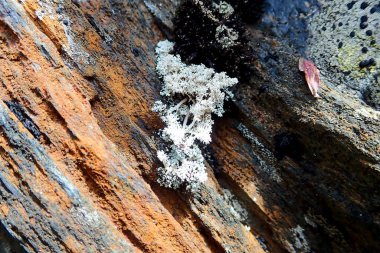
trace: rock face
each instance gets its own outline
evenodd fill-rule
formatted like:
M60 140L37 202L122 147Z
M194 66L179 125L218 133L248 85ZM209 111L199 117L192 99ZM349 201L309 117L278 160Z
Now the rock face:
M361 99L369 105L380 110L380 49L379 45L380 39L380 3L375 1L348 1L323 3L324 11L315 15L311 21L309 51L321 67L325 73L326 79L339 81L339 84L334 87L342 92ZM335 20L335 22L327 22L331 20Z
M289 40L283 34L292 34L292 27L298 31L313 32L308 16L310 10L320 10L319 15L312 18L323 20L323 12L331 9L310 0L305 9L296 7L303 1L283 1L276 9L275 1L264 9L261 20L244 23L248 46L252 52L252 75L235 89L235 101L228 104L228 113L215 122L212 145L208 149L209 180L195 193L162 188L156 182L156 168L160 165L156 157L156 145L152 137L162 124L150 108L159 95L160 83L155 72L154 48L157 42L167 36L174 38L172 20L178 1L147 1L98 0L78 1L0 0L0 252L292 252L380 252L380 189L380 112L369 105L347 85L343 89L339 78L332 78L323 60L313 59L322 66L321 100L313 99L298 68L298 55L316 57L313 52L301 47L295 37ZM282 20L268 19L272 13L280 13L285 20L305 19L289 28L275 31L269 20L283 24ZM375 1L367 1L369 11L375 7ZM295 11L288 12L288 2L292 2Z

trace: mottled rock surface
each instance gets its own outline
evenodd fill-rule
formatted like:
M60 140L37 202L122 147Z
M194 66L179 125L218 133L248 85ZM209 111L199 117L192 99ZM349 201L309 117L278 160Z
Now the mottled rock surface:
M179 1L157 0L133 1L112 0L106 1L0 0L0 248L0 252L251 252L380 252L380 214L380 113L353 89L350 81L336 77L343 70L327 68L326 58L333 60L334 56L321 58L299 42L308 39L308 45L330 41L327 28L321 41L309 35L317 32L313 25L324 20L332 7L330 1L265 1L261 18L253 21L242 20L252 55L252 76L237 86L234 101L228 104L226 115L215 122L212 144L207 150L209 180L197 193L161 188L156 182L156 145L153 136L162 124L150 108L159 95L160 83L155 72L154 48L157 42L168 36L175 39L173 16ZM298 59L300 55L313 59L321 69L323 83L320 91L321 99L315 100L308 90L302 73L298 72ZM379 63L364 70L353 69L369 80L378 69ZM370 12L376 1L367 1ZM362 11L351 14L350 20L357 21L352 15L362 15ZM357 46L357 42L343 41Z
M369 1L364 0L358 1L347 0L345 1L323 1L320 8L323 9L318 13L309 21L311 34L308 43L308 49L310 57L312 57L320 67L326 79L337 89L358 99L379 110L380 110L380 17L380 2L375 0Z

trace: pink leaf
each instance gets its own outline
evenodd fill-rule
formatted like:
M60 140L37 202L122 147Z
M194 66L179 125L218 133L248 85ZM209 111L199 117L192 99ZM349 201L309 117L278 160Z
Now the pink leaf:
M317 92L318 92L320 82L320 78L319 71L313 62L300 57L299 62L299 70L305 72L305 77L309 88L313 96L317 98L320 97Z

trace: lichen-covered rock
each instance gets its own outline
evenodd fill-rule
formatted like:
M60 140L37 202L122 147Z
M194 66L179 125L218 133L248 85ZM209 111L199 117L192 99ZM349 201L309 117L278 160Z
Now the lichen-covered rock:
M219 121L211 151L212 157L209 161L215 168L219 180L226 182L247 210L251 210L252 220L262 217L262 222L248 223L255 231L267 226L272 229L261 234L271 250L281 248L291 252L355 252L376 251L380 248L375 238L379 230L376 210L378 209L380 196L376 186L379 181L380 158L378 152L380 147L379 136L379 112L365 105L360 97L352 95L348 87L341 89L330 87L340 83L339 78L328 79L334 72L322 75L321 100L313 99L301 74L298 70L298 56L311 54L298 44L300 40L282 36L304 31L299 36L309 38L307 34L315 32L314 27L310 25L312 12L319 8L310 4L306 8L302 25L289 26L286 32L263 38L261 34L275 28L276 24L271 27L264 18L257 24L247 26L249 33L247 37L254 56L254 71L249 82L242 82L237 90L235 104L230 106L230 116ZM203 39L202 32L194 33L191 26L186 30L183 25L181 36L186 37L187 47L191 48L193 42L196 51L198 41ZM207 21L198 20L198 31L207 26ZM290 19L298 18L292 12L284 12L284 17ZM281 5L264 11L280 13ZM233 56L236 60L243 56L244 52L236 52ZM183 51L181 56L187 57L197 53ZM204 43L202 51L206 52L210 44ZM325 15L325 8L315 15ZM351 177L355 177L358 181L352 183ZM297 15L302 16L302 12L297 9ZM287 46L294 46L293 50Z
M316 61L325 82L320 88L321 99L313 100L302 74L298 70L298 57L302 52L289 48L289 41L270 33L259 18L248 24L239 21L239 26L246 35L244 45L249 51L249 68L253 72L236 89L236 100L228 104L226 116L215 121L211 147L206 150L208 180L197 193L161 188L156 182L156 170L160 165L156 157L157 146L152 136L163 124L150 109L159 96L160 84L155 71L154 47L166 34L174 37L170 23L177 1L143 1L101 0L73 1L8 0L0 2L0 245L7 252L260 252L379 252L380 167L380 133L379 112L364 104L358 95L338 88L338 84L352 89L338 79L325 78L334 75L322 62ZM292 2L296 6L306 1L279 1L268 9L277 14ZM238 50L230 55L229 63L240 57L247 57L244 52ZM187 12L201 18L200 9L189 6ZM314 5L309 9L296 9L297 16L314 9ZM219 41L229 32L221 29ZM193 37L182 38L191 43L197 42ZM296 16L286 15L281 23ZM371 6L366 9L371 14L373 2L367 1ZM268 17L268 10L264 8L263 17ZM234 0L229 5L239 8ZM181 36L189 36L184 28ZM302 25L302 30L314 33ZM160 7L169 7L164 12ZM287 33L292 32L292 24Z
M380 76L376 76L376 82L371 85L367 86L364 90L363 95L363 97L367 104L378 110L380 110L380 82L379 80Z
M0 1L0 109L0 214L2 238L8 238L2 245L8 248L18 245L27 252L218 252L230 247L236 252L263 252L255 236L247 231L240 220L229 217L230 206L220 195L218 183L214 180L194 204L194 197L167 191L156 184L154 173L158 166L155 145L151 137L160 124L157 116L150 111L159 90L155 67L154 47L163 36L143 2L109 1L12 1Z
M380 108L380 101L375 91L378 84L376 80L376 76L380 75L380 49L379 45L380 39L380 6L378 1L362 0L358 1L347 0L338 2L334 1L323 2L321 5L321 11L316 14L309 22L311 33L308 42L308 47L309 57L313 58L320 67L323 74L330 85L344 93L350 94L358 99L363 101L375 108Z

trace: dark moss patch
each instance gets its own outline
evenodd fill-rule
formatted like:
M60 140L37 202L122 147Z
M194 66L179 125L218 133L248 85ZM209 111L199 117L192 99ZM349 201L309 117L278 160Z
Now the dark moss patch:
M132 51L133 55L136 57L140 56L140 52L138 48L133 48Z
M261 16L262 9L264 4L264 0L227 0L234 8L238 15L242 18L244 22L251 23L253 23L257 21Z
M185 62L198 64L202 63L219 71L225 71L231 76L241 79L245 79L250 77L252 72L252 63L253 55L252 50L249 46L242 20L238 10L230 15L224 15L218 12L213 6L211 0L202 1L204 6L201 6L193 0L185 0L178 8L174 19L175 49L175 53L179 53ZM226 27L238 35L237 40L232 45L227 46L217 40L217 28L222 26Z
M367 22L364 22L360 23L360 28L363 29L367 28L368 27L368 23Z
M354 7L355 1L353 1L349 3L348 2L347 7L349 10L352 9L353 5Z
M374 58L369 58L371 59L364 60L359 63L359 67L362 68L370 67L376 65L376 62Z
M345 76L349 76L351 73L351 71L345 71L343 73Z
M363 2L360 6L360 7L362 10L366 9L369 5L367 2Z
M277 135L274 137L275 145L275 154L278 159L282 159L283 157L288 156L298 161L302 160L302 155L304 154L305 148L300 139L300 136L296 134L290 133L284 133Z
M373 14L376 12L380 13L380 2L379 4L371 8L370 13Z

